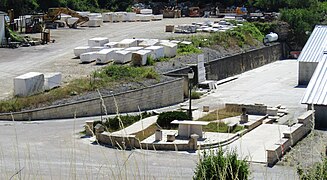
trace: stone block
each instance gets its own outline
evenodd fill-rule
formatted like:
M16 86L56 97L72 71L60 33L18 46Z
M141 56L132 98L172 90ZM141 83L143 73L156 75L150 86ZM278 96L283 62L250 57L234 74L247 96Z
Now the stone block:
M267 112L268 116L277 116L278 109L276 108L275 108L269 107L271 108L267 108Z
M164 56L167 57L175 57L177 54L177 44L169 42L163 42L159 44L164 47Z
M80 59L81 63L89 63L95 61L97 57L96 53L98 52L86 52L88 53L84 53L80 55Z
M152 51L150 50L139 50L139 51L132 53L132 61L133 65L142 66L146 65L147 61L147 58L152 55L151 54Z
M176 136L175 133L171 133L173 134L167 134L167 142L171 142L175 141Z
M174 32L174 27L176 26L172 25L166 25L165 32Z
M80 57L81 54L85 53L90 52L91 48L90 46L82 46L74 48L74 54L76 57Z
M60 86L62 78L62 74L60 72L57 72L53 73L44 73L44 90L49 90Z
M30 72L25 74L24 74L14 78L14 95L17 96L27 96L35 94L43 91L44 83L44 74L37 72Z
M116 51L113 55L113 59L115 63L118 63L123 64L131 61L132 59L132 53L130 51L120 50L118 51Z
M155 59L159 59L164 57L164 47L162 46L149 46L151 47L146 47L145 50L150 50L152 51L154 56L153 58Z
M123 40L118 43L118 47L120 48L124 48L135 47L137 46L137 40L135 39L125 39Z
M88 40L88 45L92 47L97 47L95 46L99 47L103 47L106 43L109 43L109 39L105 37L94 37L96 38L92 38Z

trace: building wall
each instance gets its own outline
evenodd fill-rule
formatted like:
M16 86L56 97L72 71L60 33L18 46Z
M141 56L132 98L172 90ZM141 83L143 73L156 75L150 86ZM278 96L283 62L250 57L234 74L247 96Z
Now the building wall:
M0 14L0 45L4 43L5 43L5 24L4 15L2 14Z
M314 105L315 115L315 129L327 129L327 106L318 105ZM310 105L307 107L311 107Z
M183 78L176 78L176 79L163 83L140 89L117 94L103 97L103 100L106 107L106 111L110 114L114 114L118 111L119 113L130 112L135 112L141 110L146 110L158 108L175 104L182 102L184 100L183 91ZM37 120L56 119L80 117L92 116L97 115L104 114L105 110L100 108L101 102L99 98L93 98L95 99L86 100L62 105L54 106L26 111L13 113L14 119L17 120ZM0 120L12 120L10 113L4 113L0 115Z
M318 62L299 62L298 75L298 85L308 85L309 82L318 64Z

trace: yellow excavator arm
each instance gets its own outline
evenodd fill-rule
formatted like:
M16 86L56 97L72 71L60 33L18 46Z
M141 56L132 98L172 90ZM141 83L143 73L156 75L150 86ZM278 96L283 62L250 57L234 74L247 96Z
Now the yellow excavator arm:
M48 13L44 15L44 21L47 22L53 23L55 21L60 19L61 12L62 13L69 15L72 15L70 16L75 17L79 19L74 23L72 24L65 23L71 28L76 28L78 23L79 25L80 23L89 21L89 18L87 17L82 16L75 11L70 9L70 8L59 7L57 8L49 8Z

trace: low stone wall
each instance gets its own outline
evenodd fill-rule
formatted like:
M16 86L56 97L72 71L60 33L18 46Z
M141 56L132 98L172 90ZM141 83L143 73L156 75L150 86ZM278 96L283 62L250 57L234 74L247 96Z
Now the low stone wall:
M238 112L242 113L242 108L246 108L246 112L247 114L258 115L266 115L267 113L267 106L262 104L240 104L230 103L226 103L225 105L226 111L234 112Z
M108 96L104 96L103 99L108 114L116 113L117 109L120 113L129 112L139 111L139 109L144 110L153 109L157 108L171 105L179 103L184 100L183 91L183 85L184 81L183 78L176 78L176 79L166 82L144 88L116 94ZM37 120L56 119L80 117L93 116L97 115L104 114L105 110L100 108L101 102L100 98L91 99L62 105L53 106L25 111L19 112L14 112L13 115L15 120ZM12 120L11 113L4 113L0 115L0 120Z
M267 160L268 166L273 166L285 153L285 152L289 150L291 146L293 146L300 140L306 136L311 130L313 123L313 118L314 112L313 110L309 110L299 117L298 118L298 123L294 125L288 130L285 132L283 132L283 138L270 147L267 148Z

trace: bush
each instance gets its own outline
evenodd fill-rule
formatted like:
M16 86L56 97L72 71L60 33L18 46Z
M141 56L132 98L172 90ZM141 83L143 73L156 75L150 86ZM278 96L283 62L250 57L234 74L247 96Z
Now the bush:
M170 123L174 120L186 120L190 119L187 113L186 112L176 111L173 111L169 112L164 112L160 114L159 115L157 121L158 125L162 127L163 128L171 129L173 128L177 128L177 125L172 124Z
M323 162L315 164L314 166L307 170L301 169L303 168L299 168L297 169L298 175L299 175L301 180L323 179L327 179L327 158L325 158L324 157Z
M249 178L250 172L249 165L245 159L241 160L238 160L238 154L234 151L228 151L224 152L220 147L219 149L215 151L211 150L209 151L204 151L204 155L200 160L196 167L195 172L193 179L197 180L208 179L220 179L235 180L233 179L244 180Z
M194 91L192 91L191 94L191 99L200 99L200 98L202 94L198 92Z
M100 121L96 121L94 124L94 126L99 123L100 123L105 126L107 131L112 132L120 130L127 127L140 120L144 118L146 118L152 116L152 113L150 113L144 112L140 114L142 115L130 116L132 115L120 116L116 116L113 118L106 118L104 122L102 124Z

